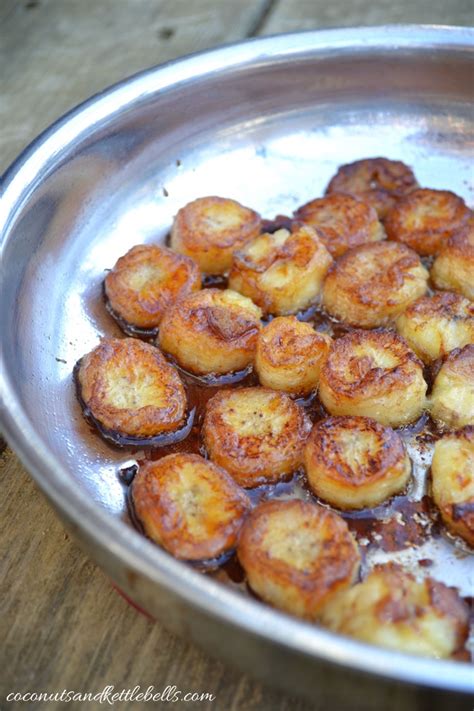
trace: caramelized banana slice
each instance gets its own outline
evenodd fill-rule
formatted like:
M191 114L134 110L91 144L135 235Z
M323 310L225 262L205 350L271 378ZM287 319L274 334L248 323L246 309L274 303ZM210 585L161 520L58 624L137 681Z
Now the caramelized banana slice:
M206 274L222 274L228 271L231 265L233 252L261 232L261 218L259 214L233 200L214 196L200 198L186 205L178 211L171 232L171 247L178 252L193 258Z
M356 196L373 206L378 213L379 219L383 219L389 210L400 198L419 186L411 169L400 161L395 161L384 158L372 158L357 161L340 167L326 189L326 193L346 193Z
M83 404L94 420L112 436L113 432L120 437L148 438L179 429L185 422L187 403L184 387L177 372L166 360L159 350L153 346L133 338L116 339L104 338L99 345L79 362L76 374L79 395Z
M420 416L426 404L425 397L427 385L423 377L422 364L401 338L392 331L357 331L348 334L335 341L320 375L319 395L324 406L332 415L359 415L372 418L385 425L396 427L412 422Z
M401 199L387 214L384 223L388 238L406 244L420 254L425 255L437 254L451 236L455 235L466 223L471 213L460 196L449 191L426 189L417 189Z
M303 453L303 446L311 428L311 424L303 409L286 394L261 387L251 387L228 390L221 390L208 401L202 431L205 445L211 459L219 465L225 468L241 486L252 488L264 483L276 482L302 465Z
M444 437L436 442L431 468L433 498L446 525L455 533L459 535L474 548L474 427L470 426Z
M198 265L190 258L177 254L166 248L155 245L139 245L134 247L117 261L113 269L107 274L104 284L106 296L113 313L129 325L143 329L154 329L158 327L166 310L181 297L191 292L199 290L201 286L201 276Z
M365 243L375 242L385 239L385 232L373 207L350 195L339 193L333 193L325 197L313 200L302 206L294 213L296 218L316 229L319 237L334 258L341 256L349 249Z
M461 231L451 238L434 261L431 272L432 281L437 288L452 290L459 292L474 302L474 218L471 218L468 223Z
M469 425L474 425L474 345L468 345L460 349L455 349L447 357L435 379L431 397L431 414L434 419L445 424L451 429L455 429Z
M217 557L235 547L239 531L251 506L249 498L223 469L195 454L180 453L168 455L156 461L142 462L132 485L132 499L135 512L147 535L177 558L196 561Z
M422 360L427 363L444 356L452 350L474 342L474 304L460 295L447 292L441 292L431 296L422 297L408 307L405 312L398 317L396 324L399 333Z
M368 328L384 325L399 314L410 304L426 292L427 288L428 272L422 264L417 254L406 246L392 242L381 242L373 244L367 244L350 250L337 261L329 272L323 287L323 305L330 315L348 324Z
M283 315L295 313L306 308L317 301L321 290L322 282L332 261L330 254L315 232L310 226L294 226L292 233L285 229L280 229L273 233L262 234L250 242L234 255L229 278L229 287L251 298L267 314Z
M353 583L359 570L360 556L357 545L343 519L336 514L315 504L298 500L277 501L273 500L259 505L248 517L242 529L238 545L238 558L247 575L249 585L263 600L284 611L308 619L315 619L323 606L339 591Z
M305 464L308 481L313 492L322 499L340 509L357 509L376 506L404 488L410 476L411 464L400 436L389 427L385 427L371 419L363 417L332 417L319 422L314 426L305 448Z
M231 290L205 289L182 299L166 313L161 323L159 334L159 345L166 352L173 356L180 366L193 373L200 375L213 373L220 374L241 370L253 363L260 325L261 311L251 300Z
M469 614L468 607L455 590L431 578L418 582L415 577L397 565L377 565L364 581L347 590L343 590L324 607L321 617L322 623L337 632L371 643L407 653L436 658L447 658L462 650L467 639Z
M261 330L258 338L255 361L255 367L262 385L277 390L281 390L294 394L305 395L316 389L319 381L320 370L328 354L332 341L330 336L315 331L311 325L300 321L294 316L275 318Z

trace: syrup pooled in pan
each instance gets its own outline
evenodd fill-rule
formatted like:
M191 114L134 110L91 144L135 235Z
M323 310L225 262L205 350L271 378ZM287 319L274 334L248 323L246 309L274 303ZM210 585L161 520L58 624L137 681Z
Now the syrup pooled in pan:
M412 475L407 491L372 509L349 511L334 510L344 518L358 542L362 557L361 578L376 563L398 562L415 574L431 576L446 584L457 587L472 609L470 574L470 552L462 540L450 534L442 523L430 496L429 485L429 469L434 443L443 433L425 413L416 423L398 429L412 461ZM201 429L207 401L221 388L234 388L258 385L258 378L251 369L229 375L197 377L178 368L187 392L189 412L194 414L186 436L181 432L173 440L155 447L151 442L144 446L137 442L131 451L138 464L144 459L157 460L171 453L184 452L206 455L201 436ZM332 508L316 497L310 490L303 470L299 470L290 477L273 485L266 484L246 490L254 506L270 498L292 499L297 498L313 501L328 508ZM215 559L189 564L210 576L250 595L255 596L246 583L245 574L235 554L231 551ZM329 318L319 307L314 306L296 315L298 319L310 323L316 330L325 332L337 339L354 329ZM328 415L316 395L297 400L314 423ZM265 232L282 228L290 229L292 220L283 215L262 224ZM136 471L136 464L129 462L118 472L122 482L129 487ZM203 287L226 288L228 283L225 277L204 277ZM425 378L430 389L441 363L437 362L425 369ZM132 523L143 535L143 530L134 513L131 497L127 492L127 508ZM128 334L150 341L154 333L141 333L138 329ZM470 658L467 653L456 657L464 660ZM116 446L121 437L114 433ZM130 443L123 441L121 445L130 447Z
M416 423L397 429L404 441L412 461L412 477L406 493L398 495L374 508L355 511L337 511L347 522L365 555L366 565L395 559L406 560L420 568L432 568L430 547L425 544L436 541L434 549L442 548L445 556L463 559L469 555L467 548L462 542L449 534L442 525L429 495L428 474L433 444L442 433L425 413ZM238 374L214 378L201 378L179 370L187 392L190 411L194 411L194 421L187 437L159 447L148 447L135 453L138 462L142 459L157 460L171 453L186 452L206 455L201 438L201 428L207 402L220 388L246 387L259 384L255 372L243 371ZM330 508L325 502L321 501L309 490L303 471L298 471L290 479L271 485L263 485L247 491L255 505L260 501L270 498L302 498L312 500ZM297 316L309 322L318 330L323 330L338 338L350 329L331 320L319 310L313 308L307 312ZM325 417L326 413L317 396L297 400L314 423ZM243 571L237 574L238 564L233 558L214 574L220 579L228 577L230 582L242 581ZM461 587L458 580L449 581L445 574L444 581ZM426 377L432 376L435 367L426 371ZM465 588L460 591L469 594Z

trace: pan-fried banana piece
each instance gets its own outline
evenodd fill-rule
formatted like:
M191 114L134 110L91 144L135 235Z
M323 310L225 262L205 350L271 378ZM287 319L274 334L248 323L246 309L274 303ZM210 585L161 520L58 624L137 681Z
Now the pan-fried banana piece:
M471 218L463 229L451 238L436 258L431 269L431 278L436 288L457 291L474 302L474 218Z
M365 243L375 242L385 239L385 231L378 219L377 213L372 206L350 195L339 193L334 193L321 198L312 200L299 208L295 213L295 218L316 229L319 237L334 258L338 258L349 249Z
M474 425L474 345L471 344L452 351L447 357L435 379L431 396L431 415L435 420L443 423L453 430L468 425Z
M250 299L231 290L204 289L182 299L165 314L160 326L158 339L160 347L174 358L181 367L197 375L226 373L241 370L253 363L260 325L261 311Z
M360 556L357 545L344 520L336 514L315 504L298 500L274 501L270 500L258 506L247 519L242 529L237 549L239 560L247 575L249 585L263 600L288 613L312 620L316 619L321 609L336 593L352 584L356 578L360 563Z
M265 314L284 315L296 313L315 303L319 297L323 280L332 261L331 256L312 227L295 225L292 232L285 229L280 229L273 233L265 233L252 240L234 254L231 270L229 276L229 287L249 297L262 308Z
M114 267L107 275L104 282L106 296L112 311L131 326L146 329L153 329L159 326L165 312L180 298L201 288L201 274L198 266L191 258L176 253L169 249L155 245L136 245L118 260Z
M176 251L193 258L198 264L205 274L223 274L229 270L233 252L261 232L261 218L258 213L231 199L212 196L200 198L189 203L179 210L175 218L171 233L171 247Z
M431 468L433 498L446 525L474 548L474 426L468 426L456 432L446 435L436 442Z
M422 297L408 307L397 319L396 323L397 329L400 334L414 351L426 364L438 358L443 357L452 350L474 342L474 304L457 293L440 292L430 296Z
M425 406L427 385L423 377L423 365L400 337L392 331L354 331L335 341L320 374L319 396L326 409L333 415L358 415L372 418L385 425L396 427L412 422L420 416Z
M394 564L376 566L363 582L339 593L323 608L321 622L334 631L371 643L399 651L434 658L448 658L463 649L468 635L469 608L455 590L431 578L418 582L413 575Z
M373 206L376 210L380 219L384 218L388 211L400 198L419 186L411 169L402 162L379 157L360 160L341 166L330 182L326 190L326 194L339 193L347 193L359 198Z
M305 451L305 465L308 481L313 492L319 497L339 509L346 510L375 506L404 489L411 474L411 464L400 436L392 429L384 426L369 418L356 417L331 417L316 423L307 441Z
M447 241L465 226L471 214L463 199L448 190L432 190L425 188L419 190L415 190L401 199L388 213L384 222L388 238L404 243L422 255L437 254L446 245Z
M187 406L186 394L178 373L166 360L160 351L153 346L133 338L116 339L104 338L98 346L81 360L77 372L77 380L81 400L94 419L106 429L124 436L146 438L179 429L184 423Z
M428 272L415 252L404 245L386 241L357 247L345 253L333 266L329 272L323 286L323 306L330 315L348 324L365 328L371 328L388 324L410 304L425 293L427 289Z
M326 334L316 332L310 324L300 321L293 316L275 318L262 329L258 339L255 360L255 366L261 385L278 390L282 390L292 394L305 395L316 389L319 381L320 370L328 354L332 341L331 337Z
M388 238L404 243L422 255L428 255L437 254L446 244L450 237L456 234L467 222L471 214L462 198L451 192L444 190L418 189L403 197L387 214L384 223Z
M223 469L195 454L179 453L168 455L156 461L147 461L141 464L132 484L132 499L135 512L142 525L147 536L160 545L177 558L195 561L213 558L233 549L237 542L237 537L244 520L251 507L251 502L245 493Z
M276 482L302 465L304 444L311 428L311 423L301 407L292 400L287 394L260 387L221 390L208 401L202 431L205 445L211 460L226 469L241 486L250 488L265 483Z

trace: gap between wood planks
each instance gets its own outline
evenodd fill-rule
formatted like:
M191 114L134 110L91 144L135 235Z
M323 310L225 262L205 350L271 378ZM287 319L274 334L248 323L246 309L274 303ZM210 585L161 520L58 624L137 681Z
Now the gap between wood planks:
M279 0L266 0L263 5L260 13L255 20L252 25L247 32L246 35L247 38L253 37L259 34L263 28L272 12L278 1Z

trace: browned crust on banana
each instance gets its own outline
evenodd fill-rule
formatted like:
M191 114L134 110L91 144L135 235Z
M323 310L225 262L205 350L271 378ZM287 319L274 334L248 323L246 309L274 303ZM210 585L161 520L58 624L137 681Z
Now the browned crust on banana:
M379 601L376 607L376 613L381 623L396 623L404 621L409 623L424 612L423 605L418 608L414 606L406 593L407 587L415 583L425 589L427 601L441 616L447 616L453 620L459 628L459 641L456 646L456 650L462 647L466 639L467 606L459 596L456 590L447 586L440 582L429 577L417 583L415 576L394 563L374 566L374 571L383 573L386 579L388 590L399 591L396 597L389 593Z
M213 196L196 199L179 210L174 221L171 234L171 245L174 250L192 257L206 274L223 274L230 268L233 252L261 232L261 218L259 214L234 200Z
M365 580L348 590L344 590L325 607L322 613L322 622L332 629L360 639L403 651L435 657L449 657L463 650L467 639L469 616L468 607L455 590L429 577L418 582L413 575L395 563L375 566Z
M385 325L427 290L428 273L416 252L403 245L387 241L362 245L347 252L332 266L326 278L323 289L323 305L330 315L351 325L367 328Z
M315 199L298 208L294 214L296 219L300 220L316 229L319 237L334 258L339 257L349 249L360 245L385 239L385 233L374 208L370 205L348 194L334 193L321 198Z
M157 461L142 462L132 484L132 497L134 510L147 535L177 558L196 561L217 557L235 547L239 531L251 506L248 496L223 469L195 454L179 453L166 456Z
M387 214L384 223L388 238L404 243L422 255L428 255L437 254L446 244L449 239L465 226L471 214L461 197L447 190L418 189L403 197Z
M229 286L252 299L266 314L285 315L295 313L306 308L318 300L323 280L332 261L332 257L312 227L306 225L294 224L291 232L283 229L271 234L265 233L246 245L243 249L234 253L229 278ZM260 244L265 248L259 249Z
M149 437L177 429L184 423L187 405L186 393L178 374L157 348L136 339L128 338L120 339L104 338L99 345L82 359L77 375L81 398L95 419L105 428L127 436L140 437Z
M380 219L384 218L388 211L400 198L419 186L412 171L408 166L401 162L379 157L360 160L341 166L326 188L326 194L337 192L347 193L360 198L374 207Z
M413 421L420 415L425 405L426 383L423 378L422 363L394 331L380 330L376 331L354 331L335 341L320 374L320 398L327 410L333 415L358 415L372 417L383 424L395 426Z
M357 545L343 519L336 514L315 504L298 500L282 501L272 500L259 505L247 519L242 529L238 546L238 557L247 575L249 583L253 590L267 602L288 612L309 619L315 619L323 605L337 592L353 583L359 570L360 556ZM289 561L293 546L295 563ZM294 527L289 527L290 517L294 519ZM297 560L300 555L304 557L303 561Z
M469 425L436 441L431 471L432 480L433 498L441 514L442 519L452 532L462 537L474 549L474 426ZM442 450L446 444L453 443L455 448L459 447L461 451L454 451L452 447L443 455Z
M370 418L355 416L351 417L331 417L316 423L307 441L305 449L305 465L308 481L314 493L338 508L344 509L363 508L369 506L375 506L404 488L410 475L411 466L401 438L393 429L384 426Z
M474 217L471 217L466 226L450 239L434 261L431 272L431 278L436 287L443 289L454 290L461 293L468 298L474 301Z
M455 349L448 354L435 379L431 396L431 413L434 419L442 422L452 429L474 424L474 344L470 344L461 348Z
M182 299L163 316L158 338L160 347L172 356L184 369L199 375L211 373L221 374L241 370L253 363L257 340L261 325L260 321L261 311L248 299L230 290L204 289Z
M167 248L155 245L136 245L120 258L105 278L104 285L106 296L113 311L129 324L141 328L148 329L157 328L166 310L181 297L201 288L201 275L198 265L191 259L183 255L179 255Z
M410 305L397 319L397 329L420 358L429 363L439 357L443 357L452 350L474 342L474 304L458 294L449 292L439 292L429 296L422 297Z
M262 385L295 394L307 394L317 387L320 370L328 355L332 340L327 334L316 332L310 324L300 321L294 316L275 318L262 329L258 339L255 360L255 367Z
M211 460L226 469L240 485L249 488L265 483L276 482L295 470L302 464L304 443L311 429L311 423L303 409L286 394L266 388L252 387L221 390L208 401L202 429L203 439Z

